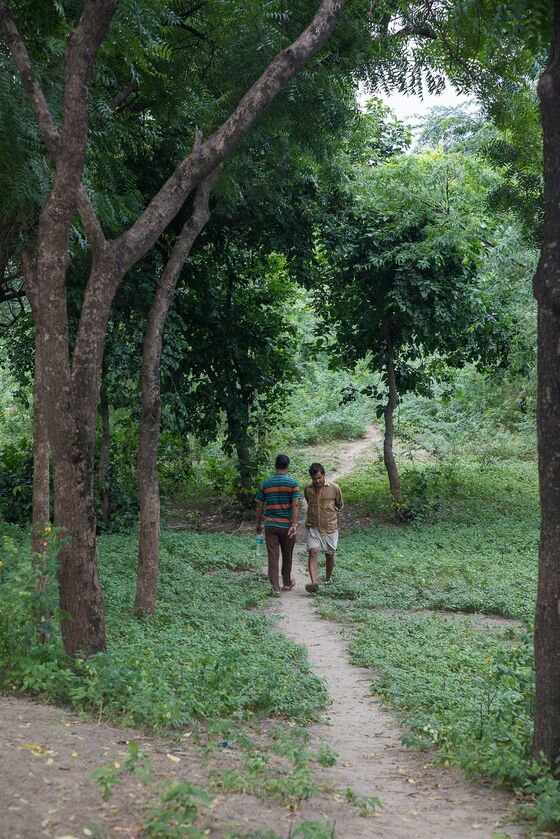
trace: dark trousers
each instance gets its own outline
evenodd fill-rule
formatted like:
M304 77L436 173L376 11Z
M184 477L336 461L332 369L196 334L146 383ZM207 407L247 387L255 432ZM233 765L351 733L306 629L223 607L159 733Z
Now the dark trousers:
M291 537L288 536L288 528L278 527L268 525L264 527L265 537L268 559L268 577L273 588L277 590L280 588L279 577L279 556L281 551L282 557L282 563L281 572L284 586L289 586L291 581L292 563L292 557L296 539L295 535Z

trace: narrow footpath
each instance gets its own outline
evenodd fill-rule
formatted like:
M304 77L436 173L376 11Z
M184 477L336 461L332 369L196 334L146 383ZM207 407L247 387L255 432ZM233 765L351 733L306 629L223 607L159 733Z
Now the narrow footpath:
M381 800L383 806L374 817L353 821L351 838L382 837L386 839L454 839L518 837L522 835L520 828L510 823L511 798L487 786L468 782L454 769L432 765L433 755L404 747L400 741L401 732L394 716L383 709L369 689L374 673L350 665L341 627L318 616L314 608L314 597L306 593L305 584L308 580L305 545L297 544L294 566L296 586L290 593L284 593L275 608L279 618L278 628L294 641L307 647L310 662L317 676L326 682L332 701L323 721L312 728L312 738L329 744L338 754L337 765L328 771L331 782L343 790L349 786L359 797L374 796ZM327 476L334 480L351 471L357 458L381 442L379 432L372 429L365 439L347 445L341 454L339 471Z

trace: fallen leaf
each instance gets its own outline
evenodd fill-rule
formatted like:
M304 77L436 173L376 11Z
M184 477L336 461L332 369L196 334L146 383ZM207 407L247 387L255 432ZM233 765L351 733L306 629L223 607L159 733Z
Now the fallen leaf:
M52 753L43 746L36 744L28 743L24 744L24 748L30 750L33 754L40 755L47 755Z
M74 751L73 751L70 756L73 758L74 758L78 757L78 752Z
M168 753L166 756L170 761L178 763L181 759L178 756L171 754Z

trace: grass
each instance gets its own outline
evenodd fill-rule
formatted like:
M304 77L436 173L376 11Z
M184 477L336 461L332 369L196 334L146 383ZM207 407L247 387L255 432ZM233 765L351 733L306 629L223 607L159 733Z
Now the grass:
M536 599L539 514L536 467L532 462L501 460L488 464L468 457L457 457L443 464L423 463L402 472L404 493L417 518L408 525L389 523L386 478L378 465L365 467L341 481L346 501L378 518L371 530L357 529L341 538L334 584L321 589L317 603L322 616L351 624L350 654L354 664L375 670L373 691L401 714L405 743L423 748L437 746L440 760L459 764L469 776L483 775L518 792L540 829L560 827L560 786L543 765L536 765L531 758L534 672L531 631ZM481 620L479 614L503 617L511 621Z
M109 535L99 540L100 570L105 597L109 654L77 660L72 667L64 656L56 629L47 645L38 645L33 628L33 580L26 551L13 548L5 553L0 594L3 618L11 628L3 634L0 649L0 685L3 689L23 690L53 701L69 702L72 706L118 722L163 730L188 724L191 720L230 717L241 720L256 716L279 716L300 721L309 720L326 701L325 688L311 673L304 650L282 636L273 633L271 620L263 613L269 585L257 570L252 541L236 536L200 536L195 534L166 532L162 540L160 588L157 611L150 619L138 620L132 615L137 548L135 536ZM28 593L23 601L20 597L22 586Z
M530 623L534 612L536 586L539 515L535 467L530 463L481 465L466 459L459 459L443 467L423 463L403 473L403 489L418 517L411 524L399 526L380 522L371 530L358 530L342 539L337 563L338 573L332 596L356 600L356 611L375 608L432 609L496 614ZM385 479L380 469L374 466L341 480L346 501L381 517L388 511Z

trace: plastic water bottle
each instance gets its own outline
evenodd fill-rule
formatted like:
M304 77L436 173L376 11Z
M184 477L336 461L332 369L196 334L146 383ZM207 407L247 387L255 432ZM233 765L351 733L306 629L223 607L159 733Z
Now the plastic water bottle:
M264 537L262 533L256 535L255 544L256 542L256 552L257 556L259 556L263 554L264 550Z

